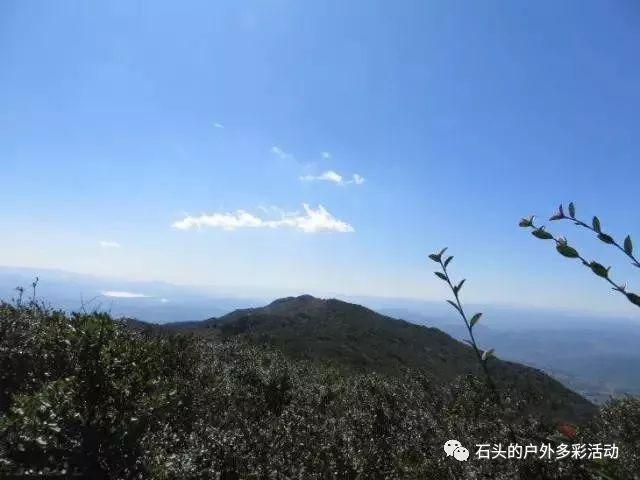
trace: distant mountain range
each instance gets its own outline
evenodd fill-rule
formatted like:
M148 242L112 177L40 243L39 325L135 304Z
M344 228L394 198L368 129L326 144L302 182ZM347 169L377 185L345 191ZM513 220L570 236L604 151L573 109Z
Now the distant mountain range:
M0 267L0 298L8 300L16 296L16 286L25 288L25 297L31 297L31 284L38 276L37 297L55 307L69 311L92 310L108 311L115 317L125 316L156 323L196 320L212 315L221 315L242 306L264 304L264 298L238 297L228 292L190 286L183 286L162 282L150 282L134 281L74 273L61 270L8 267Z
M487 314L489 327L482 323L477 326L476 337L480 344L494 348L500 353L501 357L539 368L594 402L601 403L612 397L627 395L640 395L640 370L634 367L640 364L640 319L635 321L620 319L568 317L559 315L553 316L544 312L515 312L498 312L506 319L512 318L511 324L506 321L489 323L496 313ZM466 339L466 327L454 319L428 316L404 309L390 309L381 310L391 316L400 317L415 323L436 326L457 339ZM549 322L555 318L555 325Z
M640 321L635 319L491 305L467 305L472 310L485 312L482 321L477 327L477 337L482 347L494 347L500 357L538 368L595 402L601 402L612 396L631 394L640 395L640 370L634 367L640 363ZM9 299L16 295L15 286L25 286L25 295L30 295L30 284L36 276L40 277L36 294L54 307L71 311L96 309L110 312L113 316L134 318L151 323L196 322L211 316L219 318L239 308L263 306L282 293L257 290L239 292L229 288L220 289L173 285L165 282L143 282L101 277L58 270L10 267L0 267L0 298ZM457 339L466 339L465 329L451 308L443 301L434 302L417 299L337 296L343 300L364 305L383 315L430 327L436 327Z
M239 337L249 342L277 347L292 358L324 362L346 370L357 372L378 372L382 374L396 374L405 369L422 369L439 382L450 382L457 376L469 373L479 373L478 363L470 347L454 339L437 328L429 328L382 315L362 306L334 299L321 299L306 295L279 299L264 307L240 309L218 318L212 318L198 322L162 324L162 329L173 331L192 332L200 335L226 338ZM541 371L515 363L496 359L491 362L491 369L500 387L507 390L515 389L531 400L536 407L536 413L555 419L578 419L593 411L593 405Z

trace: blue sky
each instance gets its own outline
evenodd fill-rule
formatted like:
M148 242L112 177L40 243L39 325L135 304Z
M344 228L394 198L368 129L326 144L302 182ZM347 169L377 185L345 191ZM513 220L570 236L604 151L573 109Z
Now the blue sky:
M455 257L455 273L469 278L468 297L471 301L632 312L605 284L516 226L520 217L532 213L548 217L559 203L574 200L585 217L597 213L612 235L640 237L637 189L640 172L640 62L640 9L637 2L451 2L290 1L208 2L29 2L8 0L0 3L0 165L2 169L0 259L2 265L59 268L83 273L245 289L259 287L294 293L378 295L437 299L446 295L425 255L447 244ZM555 226L588 255L614 265L619 278L639 277L625 262L584 233L567 226Z

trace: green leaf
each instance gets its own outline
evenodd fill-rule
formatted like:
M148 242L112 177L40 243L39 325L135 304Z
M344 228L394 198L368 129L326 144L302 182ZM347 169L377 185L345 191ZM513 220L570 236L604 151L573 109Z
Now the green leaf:
M484 351L481 358L482 358L483 361L487 361L486 360L494 355L494 351L495 351L492 347L491 349Z
M436 276L437 276L444 281L447 281L447 279L446 275L441 272L434 272Z
M571 218L575 218L575 212L576 214L575 207L575 206L572 201L568 206L569 210L569 214Z
M595 216L594 215L592 222L593 228L596 232L601 233L601 227L599 219Z
M557 251L562 255L568 258L577 258L579 257L579 253L574 248L569 246L565 244L558 244L556 247Z
M528 218L522 218L519 224L519 226L524 227L533 227L534 225L533 221L534 221L535 216L531 216Z
M594 273L599 276L603 278L608 278L608 269L606 268L602 265L594 261L592 261L589 265L589 266Z
M445 248L441 250L438 254L430 254L429 257L432 260L437 263L439 263L441 262L441 258L443 254L447 249L446 246Z
M549 220L551 221L558 220L565 218L565 216L562 203L560 204L558 208L558 213L554 214Z
M606 234L602 233L601 232L598 236L599 239L605 243L610 244L614 244L615 242L612 237Z
M477 313L475 314L474 314L469 323L470 323L470 327L473 327L480 319L482 315L482 313Z
M541 228L540 228L533 231L532 230L532 235L540 239L546 240L553 239L553 235L547 232Z
M633 251L633 246L631 238L628 234L624 241L624 250L627 255L632 255Z
M467 279L464 279L460 281L457 286L454 287L454 293L458 294L460 290L464 284L466 280Z
M532 222L527 219L524 218L520 220L519 225L521 227L526 228L532 226Z
M637 306L639 306L640 308L640 296L636 294L632 293L627 293L626 295L629 301Z
M461 311L457 304L450 300L447 300L447 302L451 305L459 312L461 312Z
M451 261L452 261L454 257L452 256L450 256L445 260L444 265L445 269Z

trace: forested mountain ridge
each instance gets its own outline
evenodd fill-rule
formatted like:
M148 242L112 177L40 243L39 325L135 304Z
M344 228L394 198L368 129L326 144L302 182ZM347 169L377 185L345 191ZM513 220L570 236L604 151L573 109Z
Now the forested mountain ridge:
M222 338L240 338L255 344L273 346L295 359L320 361L342 369L360 373L375 372L390 375L397 375L406 369L421 369L439 382L446 383L461 375L478 373L478 364L471 348L438 329L418 325L379 314L362 306L334 299L321 299L308 295L278 299L264 307L236 310L226 315L197 322L177 323L163 325L163 329L216 336ZM515 389L532 400L535 412L554 420L580 420L596 410L591 403L539 370L516 363L494 359L490 364L498 383L506 390Z

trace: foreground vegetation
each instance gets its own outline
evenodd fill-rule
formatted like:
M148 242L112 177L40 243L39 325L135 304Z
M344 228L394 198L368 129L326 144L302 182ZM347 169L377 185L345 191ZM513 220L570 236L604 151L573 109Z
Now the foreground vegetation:
M348 374L317 362L290 359L272 348L247 345L235 339L207 338L139 330L99 313L67 315L35 304L21 305L2 303L0 307L0 478L119 478L186 479L314 479L572 478L633 478L640 469L640 401L630 398L611 402L575 433L568 427L561 430L573 439L559 438L555 427L526 414L528 399L519 398L516 392L501 393L502 410L494 405L485 383L465 375L446 385L434 381L428 374L414 368L394 377L374 373ZM475 444L507 442L512 434L521 444L547 442L617 443L621 451L619 460L474 460ZM450 438L456 438L473 452L469 462L459 462L445 456L441 445Z

